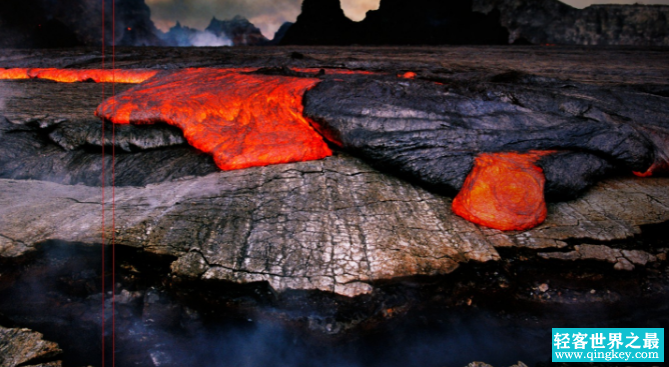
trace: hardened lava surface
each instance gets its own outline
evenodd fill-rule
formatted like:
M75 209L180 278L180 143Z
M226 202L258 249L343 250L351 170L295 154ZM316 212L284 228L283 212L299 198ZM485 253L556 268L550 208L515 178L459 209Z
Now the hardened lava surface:
M497 248L571 250L570 240L604 244L637 236L643 226L667 221L667 189L660 169L644 179L632 175L666 163L667 55L665 51L567 48L557 50L538 47L460 48L348 48L169 49L153 50L119 48L118 66L130 70L160 69L175 81L185 68L275 68L249 75L259 81L290 80L298 83L304 92L304 115L336 152L325 159L221 172L212 159L185 143L191 138L158 119L155 110L128 109L128 116L154 125L115 125L116 137L111 140L111 122L105 122L105 180L111 180L111 149L116 151L117 214L128 211L117 219L119 243L177 257L173 272L198 279L244 282L266 281L276 289L318 289L351 296L372 292L378 281L418 275L449 274L464 262L500 260ZM3 179L2 256L14 259L34 250L38 243L52 239L94 244L99 235L100 188L102 183L101 122L91 114L102 101L98 92L104 84L78 83L66 84L32 79L0 82L3 99L0 168ZM452 197L462 188L476 161L487 154L524 153L534 150L554 150L533 163L532 171L544 173L545 187L534 194L547 197L546 222L530 230L503 232L474 225L451 213ZM0 59L1 68L58 67L84 69L97 67L95 52L56 50L47 66L43 51L10 51ZM150 93L150 88L117 84L115 93ZM661 249L643 250L661 262ZM122 112L121 104L105 103L100 114L115 106ZM222 80L236 81L235 75L220 71ZM42 196L39 206L24 197ZM338 73L317 73L321 68L342 70ZM641 265L621 255L632 267Z
M166 122L181 128L190 144L201 151L212 154L219 168L226 170L325 158L331 151L302 114L302 95L308 92L306 113L317 130L332 143L388 171L407 175L443 192L459 189L468 171L467 182L455 203L456 213L479 224L502 230L523 230L540 224L546 216L543 199L544 177L537 177L540 186L530 185L524 196L510 184L514 169L500 161L495 169L496 175L480 175L479 165L472 169L471 160L480 154L506 152L520 155L531 150L561 150L574 153L582 151L593 156L580 155L579 160L588 162L577 169L556 173L572 157L560 155L536 168L537 175L552 171L548 192L556 192L558 197L576 196L604 174L602 158L611 162L614 169L631 171L641 178L664 172L668 164L669 136L663 114L641 113L617 108L603 89L592 89L590 99L562 92L562 102L555 112L556 94L538 90L528 91L545 104L529 110L518 98L510 99L501 91L495 92L495 84L546 82L515 71L495 75L479 85L479 92L434 80L413 81L418 74L411 72L396 75L408 81L401 82L380 74L350 71L338 74L359 77L321 81L285 68L279 69L298 77L267 73L251 73L245 69L191 68L163 73L104 102L96 112L98 116L117 124ZM96 70L25 69L28 77L64 81L93 80L105 83L109 75ZM487 206L492 197L513 197L516 203L507 202L507 208ZM130 81L131 77L143 78L152 73L125 70L119 73ZM500 194L483 199L480 188L487 185ZM644 97L639 93L627 93L626 97L631 103ZM4 69L8 77L24 78L12 69ZM488 177L485 185L473 182L480 177ZM536 206L529 221L525 212ZM526 200L524 209L515 208ZM486 156L479 156L477 162L482 162Z
M443 191L458 192L472 168L474 160L480 153L514 152L523 153L533 150L558 150L564 153L538 162L548 178L546 183L549 199L578 197L598 176L604 175L609 167L628 172L643 172L666 165L669 137L666 112L669 105L667 98L629 90L625 88L603 87L528 75L518 72L510 72L491 76L485 79L472 78L468 83L443 78L434 80L403 80L359 78L352 82L324 81L308 92L305 98L305 115L314 120L320 133L344 148L368 160L377 167L410 177L428 186ZM565 160L580 161L567 169Z
M304 117L324 138L333 154L323 159L222 171L211 156L193 147L180 128L144 115L152 124L113 124L92 114L112 94L121 96L142 84L77 82L61 83L39 78L0 81L0 323L0 344L10 347L13 365L95 365L100 358L101 304L105 303L106 331L111 330L111 297L100 281L111 284L111 266L100 269L101 209L105 205L106 239L111 239L111 169L115 170L116 354L107 349L121 364L147 366L205 365L216 359L264 365L286 360L286 366L322 362L389 366L460 365L482 359L500 367L522 360L535 367L545 357L550 328L570 322L596 327L628 325L655 327L665 324L669 284L666 231L669 220L669 182L662 171L667 161L666 141L669 53L661 49L554 47L307 48L129 49L117 47L116 65L125 70L153 70L169 76L190 68L250 68L257 80L312 80L317 84L304 94ZM478 174L496 180L519 175L535 187L532 198L546 197L546 221L531 229L500 231L467 221L453 212L454 198L479 165L504 158L507 170ZM55 50L6 50L0 57L0 68L100 69L100 50L63 49ZM504 196L485 188L471 191L491 195L525 214L514 179ZM444 352L444 345L457 345L457 353ZM408 350L433 351L417 355ZM111 245L104 257L111 260Z

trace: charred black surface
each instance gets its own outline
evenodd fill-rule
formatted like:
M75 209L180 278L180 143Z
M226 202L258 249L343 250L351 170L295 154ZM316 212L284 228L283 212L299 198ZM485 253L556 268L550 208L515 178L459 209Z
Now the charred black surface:
M512 72L501 74L482 80L474 78L467 81L441 79L440 83L421 80L399 81L393 78L361 77L346 82L324 81L305 94L305 114L316 122L318 130L331 141L367 159L383 169L408 175L430 186L454 191L459 189L471 168L473 158L481 152L524 152L532 150L555 150L581 152L577 154L560 154L544 160L542 164L547 171L547 192L551 198L573 198L614 167L626 170L643 172L660 157L666 149L668 100L664 98L612 88L603 88Z
M273 75L299 77L313 78L325 75L325 71L321 69L318 73L311 73L299 72L284 66L280 67L266 67L260 68L250 73L250 74Z
M102 186L102 165L104 161L106 176L104 185L111 185L112 151L114 141L115 161L115 186L144 186L148 184L167 181L189 176L201 176L218 170L212 158L187 145L180 130L167 126L117 126L116 138L112 141L112 123L105 124L105 149L108 153L102 158L102 127L99 120L57 121L46 120L29 122L20 125L12 123L0 115L0 150L3 154L0 158L0 177L5 178L28 179L49 181L72 185L83 184L94 186Z
M543 171L546 178L545 195L547 201L565 201L572 200L580 196L588 188L595 184L598 180L614 171L613 165L605 159L593 154L582 152L562 152L546 156L540 159L537 164Z

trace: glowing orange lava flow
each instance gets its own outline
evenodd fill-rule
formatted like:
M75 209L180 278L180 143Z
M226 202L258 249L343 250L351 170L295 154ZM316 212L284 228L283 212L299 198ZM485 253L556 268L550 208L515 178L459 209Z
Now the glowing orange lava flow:
M489 153L481 154L476 158L474 168L467 178L461 190L452 203L452 210L458 215L470 221L484 226L501 230L523 230L535 227L544 221L547 214L547 210L544 198L544 189L545 179L542 169L533 164L543 156L554 153L554 151L533 151L525 154L513 153Z
M0 80L14 80L29 79L30 77L28 73L30 69L22 68L13 68L11 69L0 69Z
M320 79L248 74L241 74L239 69L185 69L161 75L103 102L96 111L96 115L119 124L147 124L163 122L180 127L189 143L197 149L212 154L217 165L224 170L240 169L249 167L321 159L332 154L322 137L310 126L310 122L303 116L302 95L318 83Z
M14 69L0 69L0 80L19 79L44 79L68 83L88 81L92 81L100 83L114 82L119 83L132 83L136 84L144 82L159 73L159 70L152 70L130 69L123 70L99 69L81 69L77 70L73 69L39 68L18 68Z

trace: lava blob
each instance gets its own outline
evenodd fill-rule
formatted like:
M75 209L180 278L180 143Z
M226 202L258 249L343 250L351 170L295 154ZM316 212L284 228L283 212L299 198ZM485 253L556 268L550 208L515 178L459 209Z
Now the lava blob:
M472 222L488 227L505 231L530 229L542 223L546 218L547 210L544 198L544 189L545 179L542 169L533 164L543 156L554 153L554 151L534 151L523 154L515 153L487 153L481 154L476 158L472 172L468 175L461 190L452 203L452 209L454 213Z
M311 127L310 122L303 115L302 97L306 91L319 83L320 79L268 75L250 74L243 69L211 69L201 68L166 72L103 102L96 111L96 115L117 124L149 124L163 122L180 127L189 143L201 151L212 154L218 167L225 171L250 167L321 159L331 155L331 151L321 136Z
M29 72L30 69L24 68L13 68L9 69L0 69L0 80L17 80L30 79Z
M50 80L58 82L71 83L78 82L91 81L99 83L126 83L139 84L157 75L161 71L157 70L135 69L118 70L120 69L63 69L51 68L15 68L11 69L0 69L0 80L41 79Z

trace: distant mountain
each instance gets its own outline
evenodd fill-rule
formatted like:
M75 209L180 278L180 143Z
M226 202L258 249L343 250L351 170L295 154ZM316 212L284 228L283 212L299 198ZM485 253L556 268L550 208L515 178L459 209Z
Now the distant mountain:
M193 46L193 39L200 31L196 29L181 25L178 20L175 25L167 32L163 35L161 37L166 44L170 46L175 46L184 47Z
M557 0L474 0L472 9L484 13L494 12L500 14L501 24L509 30L511 43L517 40L525 40L535 44L605 45L665 46L669 46L669 6L655 5L595 5L582 9L574 8Z
M360 22L353 22L344 15L339 0L303 0L302 12L293 26L286 30L280 44L319 45L348 45L352 44L373 45L498 44L634 45L641 46L669 46L669 6L657 5L595 5L582 9L574 8L557 0L463 0L459 1L433 0L381 0L379 9L368 12L365 19Z
M261 31L248 20L241 16L238 15L229 20L219 20L213 17L209 25L205 30L210 32L219 37L225 37L229 39L233 46L250 45L264 45L269 43L268 39L262 35Z
M353 39L355 23L346 16L343 11L339 0L304 0L301 13L294 24L287 30L280 44L317 45L344 45L353 43Z
M508 40L508 32L501 26L496 11L486 14L473 12L471 0L454 1L434 0L381 0L378 10L369 11L362 22L354 22L345 16L339 0L304 0L301 13L294 25L288 29L281 43L285 44L330 45L339 45L358 44L377 45L464 44L506 44Z
M111 46L113 40L116 45L135 46L211 46L264 45L269 43L257 27L240 15L228 20L219 20L214 17L204 31L182 26L179 22L166 33L160 32L151 20L150 9L143 0L108 0L104 2L97 0L0 0L0 47L9 48L28 48L69 47L81 45L102 45L104 32L104 43ZM112 22L112 5L115 5L115 23ZM102 20L103 11L105 15L104 26Z
M67 47L79 45L102 45L104 27L105 44L111 44L113 39L117 45L139 46L162 45L162 41L157 36L158 32L150 18L150 10L143 0L115 0L115 28L112 23L112 1L106 1L104 10L106 17L103 28L102 16L103 11L102 2L98 0L1 0L0 5L0 47L16 47L20 48L43 47Z
M240 16L236 16L229 20L219 20L213 17L208 27L204 30L200 30L182 25L177 21L175 26L161 36L162 40L169 46L187 47L192 46L228 46L267 45L271 42L265 38L257 27L245 18Z
M286 22L281 25L281 26L275 33L274 37L273 38L269 43L271 45L277 45L281 43L287 32L294 24L293 22Z

